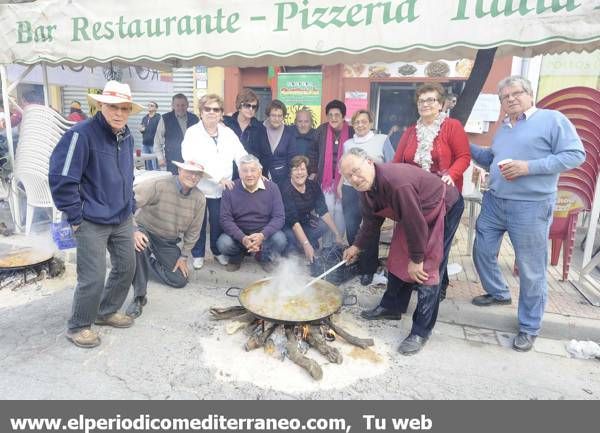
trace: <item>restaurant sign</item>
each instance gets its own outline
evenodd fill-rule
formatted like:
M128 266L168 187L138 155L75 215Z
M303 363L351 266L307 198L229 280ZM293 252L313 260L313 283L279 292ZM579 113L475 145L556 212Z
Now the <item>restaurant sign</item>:
M499 53L527 50L532 53L579 49L585 44L588 49L600 46L600 7L597 1L573 0L457 0L449 1L429 0L347 1L336 0L256 1L180 0L176 2L121 1L111 0L40 0L32 3L0 5L0 63L71 62L102 62L119 59L133 62L137 60L158 61L176 58L182 60L205 58L204 65L251 65L263 60L285 57L288 64L351 63L356 54L371 54L373 61L385 61L403 54L432 58L471 58L474 49L499 46Z

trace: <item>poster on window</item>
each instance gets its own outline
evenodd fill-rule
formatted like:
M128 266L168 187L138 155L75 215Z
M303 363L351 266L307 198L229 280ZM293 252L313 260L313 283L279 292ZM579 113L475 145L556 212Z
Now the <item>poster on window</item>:
M368 96L367 92L357 91L346 91L345 94L345 98L344 102L347 109L345 118L348 122L351 119L353 114L357 111L363 109L368 109Z
M300 110L307 109L311 112L312 122L312 127L315 128L320 125L321 121L322 73L282 73L278 74L277 89L277 99L281 100L287 107L287 115L285 121L286 124L293 124L295 119L296 112Z

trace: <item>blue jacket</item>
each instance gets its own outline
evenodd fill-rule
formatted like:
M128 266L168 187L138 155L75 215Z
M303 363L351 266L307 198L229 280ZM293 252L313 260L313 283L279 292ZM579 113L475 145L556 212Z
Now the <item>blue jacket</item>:
M254 117L251 120L247 128L242 132L237 119L239 112L235 112L230 116L224 116L223 119L224 124L235 132L247 152L257 157L263 167L263 175L267 175L271 166L272 155L265 128L263 124ZM234 174L233 179L239 178L237 167L234 163Z
M290 162L292 158L298 154L296 150L296 144L294 131L297 129L293 126L285 125L281 138L274 150L270 168L271 179L279 185L283 185L290 177Z
M83 219L99 224L109 225L122 223L133 213L135 206L133 191L133 139L127 126L118 137L99 111L93 118L75 125L63 136L53 151L50 159L49 174L49 183L53 199L57 208L65 213L70 224L79 225Z
M309 167L307 167L309 174L317 173L317 168L319 156L319 151L317 137L315 129L310 129L308 133L304 134L300 133L296 127L292 125L292 129L295 136L295 153L298 155L303 155L309 158Z

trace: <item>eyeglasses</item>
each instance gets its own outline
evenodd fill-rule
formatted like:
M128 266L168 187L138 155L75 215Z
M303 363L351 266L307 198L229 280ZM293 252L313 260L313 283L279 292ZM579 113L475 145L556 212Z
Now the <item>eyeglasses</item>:
M221 113L222 109L219 107L212 107L204 106L203 108L203 112L208 113L212 112L215 113Z
M362 167L367 160L368 159L362 159L358 166L351 170L350 174L348 175L343 175L344 179L349 182L350 182L352 178L356 176L357 177L361 175L362 173Z
M417 105L421 106L424 105L431 105L438 101L438 99L436 98L429 98L425 99L418 99L417 101Z
M257 110L258 106L258 104L243 103L240 105L244 108L253 110Z
M133 110L132 109L131 105L121 106L113 104L102 104L107 107L109 111L116 112L118 111L124 113L129 113Z
M516 99L520 97L524 94L527 93L523 90L519 91L518 91L511 93L506 94L501 96L500 99L503 102L507 101L512 98Z

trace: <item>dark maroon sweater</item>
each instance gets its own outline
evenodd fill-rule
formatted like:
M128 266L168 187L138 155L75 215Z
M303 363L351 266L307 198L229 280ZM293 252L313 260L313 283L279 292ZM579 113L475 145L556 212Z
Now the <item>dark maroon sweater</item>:
M429 236L429 228L424 216L435 209L443 197L444 185L438 176L412 165L400 163L375 164L376 176L371 190L360 194L363 221L354 243L359 249L364 249L368 244L368 239L372 239L380 229L385 218L374 214L385 209L388 216L400 224L406 235L410 257L413 262L418 263L423 262L427 240ZM458 199L458 191L455 187L447 186L445 195L446 209L450 208Z

